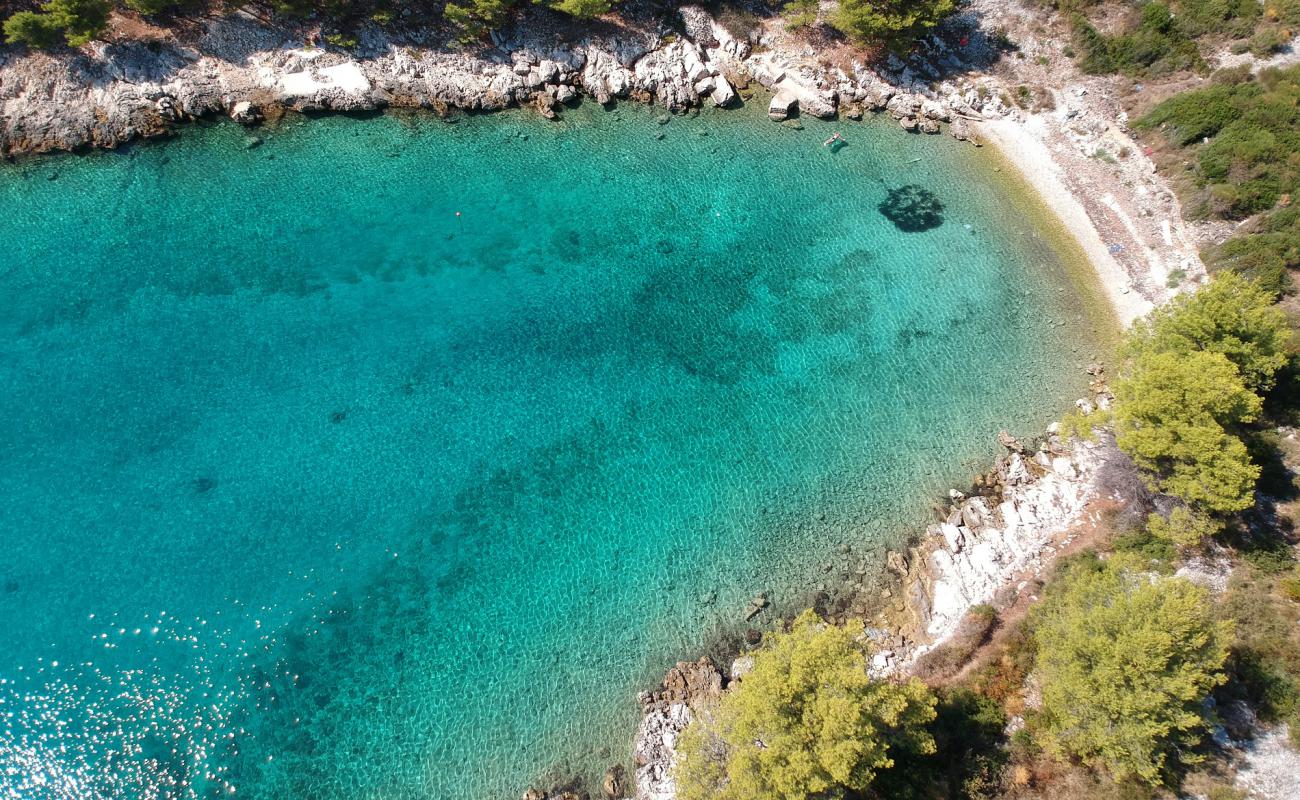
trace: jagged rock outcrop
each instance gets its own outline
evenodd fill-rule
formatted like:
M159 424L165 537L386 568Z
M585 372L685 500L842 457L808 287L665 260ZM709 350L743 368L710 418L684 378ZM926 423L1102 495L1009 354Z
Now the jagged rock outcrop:
M906 581L909 610L921 634L935 642L953 633L963 615L974 605L987 602L1020 571L1036 567L1051 554L1051 539L1076 521L1095 492L1094 478L1108 451L1106 444L1076 440L1068 447L1056 437L1050 437L1044 448L1029 456L1016 451L1000 458L993 474L999 492L992 496L961 497L945 521L929 526L927 539L932 545L920 550ZM1019 446L1019 442L1003 440L1003 444Z
M636 735L634 747L636 799L641 800L673 800L675 793L671 772L677 738L698 712L719 699L725 687L724 675L707 655L695 662L680 662L668 671L659 690L642 693L639 698L643 708L643 716Z

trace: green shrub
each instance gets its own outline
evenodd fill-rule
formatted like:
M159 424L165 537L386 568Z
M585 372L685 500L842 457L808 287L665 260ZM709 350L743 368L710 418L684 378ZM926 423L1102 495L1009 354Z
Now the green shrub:
M679 796L685 800L799 800L842 796L847 792L863 792L872 786L878 772L890 768L897 753L931 754L936 746L927 725L935 719L935 698L919 680L900 684L869 678L861 622L839 627L825 624L810 610L797 618L789 632L772 635L755 655L754 666L737 687L730 689L713 711L704 711L690 724L679 740L676 773Z
M1158 0L1152 0L1142 6L1139 21L1132 30L1113 36L1103 36L1081 13L1072 17L1073 45L1082 55L1077 64L1087 74L1108 74L1119 72L1134 76L1160 75L1183 69L1196 69L1205 66L1196 43L1174 25L1174 17L1169 7Z
M882 43L898 46L906 46L935 26L955 9L955 0L842 0L831 19L831 25L846 35L849 39L859 43Z
M897 753L894 767L879 773L870 796L898 800L947 797L968 800L989 800L1001 796L1002 774L1009 755L1004 747L1007 714L996 700L966 688L939 689L935 720L931 725L936 747L934 754Z
M1205 89L1180 94L1164 102L1135 122L1136 129L1162 130L1176 146L1190 148L1194 167L1189 175L1199 194L1185 199L1190 207L1199 207L1220 218L1237 220L1259 215L1248 228L1221 244L1208 247L1201 253L1207 265L1217 270L1229 270L1248 277L1274 296L1292 290L1289 270L1300 268L1300 215L1291 199L1300 189L1300 69L1298 66L1284 70L1268 69L1253 77L1242 69L1226 75Z
M1262 393L1272 390L1279 372L1288 362L1286 320L1270 293L1239 274L1221 273L1195 293L1181 295L1134 326L1121 349L1127 359L1115 384L1116 401L1113 410L1117 443L1149 477L1153 488L1182 499L1190 508L1177 512L1177 517L1150 520L1151 531L1187 546L1207 535L1205 515L1227 515L1250 507L1260 472L1242 438L1243 425L1253 421L1262 409Z
M608 13L612 6L611 0L534 0L534 2L575 17L584 19L596 17Z
M1255 419L1263 402L1243 384L1235 366L1222 354L1197 350L1186 354L1147 350L1135 357L1115 386L1116 402L1114 409L1117 445L1148 473L1155 488L1209 513L1233 513L1249 507L1253 501L1253 489L1261 470L1251 462L1244 443L1225 428Z
M1234 121L1239 113L1235 104L1237 93L1232 86L1217 85L1201 90L1179 94L1161 103L1149 113L1135 121L1134 127L1138 129L1164 129L1170 140L1181 147L1213 136Z
M67 44L76 47L86 44L106 31L111 6L108 0L49 0L42 7L43 13L19 12L6 19L3 27L6 41L10 43L20 43L39 48L48 48L57 45L60 35Z
M1300 573L1296 573L1280 579L1278 584L1281 594L1287 599L1295 603L1300 603Z
M460 30L460 37L462 41L477 39L485 34L489 30L499 27L505 20L513 4L512 0L467 0L465 4L449 1L444 7L444 17Z
M109 0L49 0L43 7L63 28L66 41L72 46L76 47L86 44L101 35L106 30L111 7Z
M1222 691L1230 698L1248 700L1266 722L1300 722L1300 610L1293 604L1270 593L1272 577L1248 566L1236 569L1218 605L1219 616L1235 625L1228 671L1234 680Z
M1300 226L1294 230L1288 231L1237 235L1218 245L1209 247L1201 253L1205 261L1212 268L1231 271L1253 280L1262 288L1275 295L1285 294L1293 289L1289 270L1300 267Z
M1263 13L1262 5L1256 0L1178 0L1175 4L1177 11L1175 23L1180 33L1190 38L1195 38L1210 34L1225 35L1238 38L1250 35Z
M1267 393L1273 387L1276 374L1287 362L1286 346L1288 335L1286 316L1274 304L1274 296L1254 283L1236 274L1218 274L1196 292L1180 295L1134 326L1126 344L1126 352L1135 356L1151 351L1176 353L1209 352L1222 354L1235 366L1247 388L1258 393Z
M1266 58L1282 50L1291 38L1282 30L1275 28L1264 28L1251 37L1248 44L1249 51L1254 55L1260 58Z
M1206 515L1197 513L1184 506L1178 506L1173 509L1168 516L1153 514L1148 517L1147 528L1153 537L1166 540L1180 548L1198 548L1207 540L1222 530L1222 526Z
M1198 758L1190 751L1209 729L1203 700L1225 679L1222 672L1232 635L1230 623L1214 620L1205 590L1183 579L1147 577L1141 565L1117 555L1101 569L1075 569L1051 587L1036 614L1037 657L1035 667L1042 690L1042 711L1038 721L1049 751L1107 768L1118 780L1137 779L1150 784L1161 783L1171 762L1194 763Z
M1290 26L1300 25L1300 0L1270 0L1266 4L1265 14L1270 20Z
M1111 545L1116 552L1129 554L1141 559L1143 563L1155 570L1170 574L1178 557L1178 552L1171 538L1157 535L1151 530L1152 526L1148 525L1134 532L1117 536L1112 540Z
M1294 569L1296 562L1295 557L1289 543L1277 537L1264 537L1264 538L1247 541L1243 554L1246 561L1256 570L1265 575L1281 575Z
M791 0L782 6L782 13L786 18L787 28L792 29L803 27L810 27L816 23L819 11L819 0Z
M166 10L180 5L181 0L124 0L127 7L144 15L156 15Z
M1092 442L1095 438L1095 428L1103 426L1111 421L1111 416L1109 412L1101 411L1095 411L1091 414L1084 414L1080 409L1075 409L1062 416L1058 435L1064 440L1079 439Z
M1115 73L1119 68L1116 60L1111 51L1110 44L1081 14L1076 14L1072 19L1073 47L1080 54L1079 67L1085 73L1098 75Z
M5 41L10 44L20 44L39 49L49 49L64 42L63 29L52 15L26 11L20 11L7 18L3 25Z

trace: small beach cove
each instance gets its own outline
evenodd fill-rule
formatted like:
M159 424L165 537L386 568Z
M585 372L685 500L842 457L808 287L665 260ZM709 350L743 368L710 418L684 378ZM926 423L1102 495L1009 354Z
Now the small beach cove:
M625 757L637 715L634 694L721 631L740 627L747 600L761 590L788 609L822 585L842 543L875 569L931 501L989 458L997 431L1037 432L1088 384L1083 368L1108 345L1112 320L1081 258L987 155L944 137L910 138L889 122L770 124L757 108L670 118L634 105L605 110L586 104L553 124L516 112L447 123L425 116L295 121L256 139L229 123L123 153L26 161L0 175L5 206L2 340L7 386L1 522L18 544L0 594L0 628L15 644L0 667L14 746L0 757L40 768L66 786L118 797L162 784L255 797L513 797L557 766L590 779ZM140 713L139 697L155 697L148 713L200 721L177 742L154 741L167 719ZM930 213L893 222L879 208L893 197L925 199ZM137 769L109 769L111 754L128 752ZM838 130L849 143L834 150L821 144Z

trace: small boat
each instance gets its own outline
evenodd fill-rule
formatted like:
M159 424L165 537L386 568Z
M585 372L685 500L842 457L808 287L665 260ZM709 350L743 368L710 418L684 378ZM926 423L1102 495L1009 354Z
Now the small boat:
M823 146L829 146L838 141L838 142L847 143L843 138L839 132L835 132L830 138L825 141Z

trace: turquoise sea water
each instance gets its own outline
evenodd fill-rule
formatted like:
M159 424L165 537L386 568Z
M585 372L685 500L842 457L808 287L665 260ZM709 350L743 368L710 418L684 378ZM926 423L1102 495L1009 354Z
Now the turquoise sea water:
M977 152L946 138L908 137L887 124L776 126L746 111L656 122L653 111L627 106L612 112L584 107L556 125L515 113L448 124L429 118L325 119L290 125L250 149L245 131L225 125L121 153L41 160L0 168L0 641L0 798L511 798L556 770L590 776L626 756L637 713L634 696L677 658L693 656L720 630L737 628L746 600L761 589L789 608L839 572L841 542L874 559L939 494L992 454L996 430L1036 431L1077 392L1104 325L1034 221L1037 213ZM922 185L943 203L941 226L902 233L876 207L900 184ZM834 154L820 142L840 129L851 144Z

